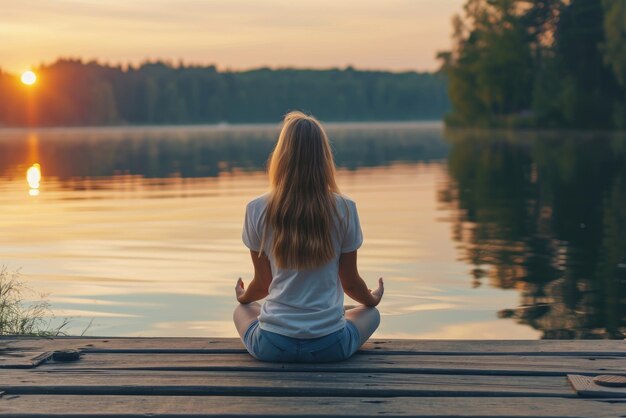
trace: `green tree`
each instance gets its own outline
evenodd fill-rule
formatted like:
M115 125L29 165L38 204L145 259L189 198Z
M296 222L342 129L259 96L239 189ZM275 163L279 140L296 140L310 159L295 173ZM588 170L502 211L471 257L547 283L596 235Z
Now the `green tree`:
M515 127L522 126L603 129L624 127L626 90L624 83L626 63L625 36L626 17L624 0L477 0L466 0L463 18L456 17L453 24L454 49L438 55L443 61L442 69L449 77L449 94L453 110L446 119L451 126L498 126Z
M602 46L605 61L613 71L615 77L620 84L622 93L626 92L626 1L622 0L603 0L602 4L604 8L604 24L605 40ZM614 124L618 127L622 129L626 128L626 94L622 94L621 97L617 96L614 106L613 114Z
M446 78L440 74L409 72L397 73L377 71L361 71L353 68L321 70L277 69L262 68L241 72L219 71L213 66L177 66L164 62L148 62L136 67L125 68L75 60L62 59L36 69L42 81L33 90L37 98L39 123L43 125L96 125L117 123L132 124L175 124L229 122L275 122L286 112L295 108L306 110L327 121L398 120L441 119L449 107L446 91ZM11 77L0 73L0 125L25 125L23 97L25 89Z
M449 79L449 91L453 112L448 120L451 124L466 125L491 125L508 116L522 113L530 109L533 78L531 51L523 21L517 11L518 2L514 0L469 0L465 6L465 18L454 17L454 33L455 49L449 54L440 55L444 60L443 69L447 72Z

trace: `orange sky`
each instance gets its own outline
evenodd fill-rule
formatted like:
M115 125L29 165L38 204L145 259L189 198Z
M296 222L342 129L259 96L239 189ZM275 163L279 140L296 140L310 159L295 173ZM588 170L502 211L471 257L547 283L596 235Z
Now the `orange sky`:
M20 72L42 62L50 62L59 57L79 57L115 63L137 62L158 58L202 64L216 63L220 68L242 69L261 66L282 67L341 67L350 64L358 68L402 70L432 70L437 68L436 51L450 47L451 15L461 11L464 0L166 0L34 0L26 1L0 0L0 68L12 72Z

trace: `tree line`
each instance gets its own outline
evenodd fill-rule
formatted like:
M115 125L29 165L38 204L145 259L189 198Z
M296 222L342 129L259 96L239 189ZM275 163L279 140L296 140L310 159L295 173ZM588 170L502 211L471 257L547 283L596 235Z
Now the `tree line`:
M60 59L55 62L35 69L39 79L34 86L22 86L17 76L0 71L0 125L11 126L41 125L50 126L136 124L177 124L274 122L291 109L303 109L327 121L397 120L426 120L441 119L449 109L445 76L435 73L363 71L352 68L322 70L261 68L247 71L220 71L214 66L175 65L164 62L147 62L137 66L122 67L73 59Z
M439 54L449 81L449 95L453 109L446 119L449 126L484 126L610 129L622 129L626 127L626 0L467 0L464 6L464 15L453 18L453 49Z

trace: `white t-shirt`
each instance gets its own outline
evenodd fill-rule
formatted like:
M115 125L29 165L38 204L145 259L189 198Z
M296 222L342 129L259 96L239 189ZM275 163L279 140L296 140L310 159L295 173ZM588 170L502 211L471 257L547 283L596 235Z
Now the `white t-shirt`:
M269 252L271 242L266 242L264 248L270 262L273 278L269 288L269 293L259 315L259 325L261 329L290 337L306 339L321 337L342 329L345 325L343 302L344 295L338 272L338 263L341 253L353 252L361 246L363 239L355 202L344 196L335 194L341 222L335 221L336 233L332 235L335 254L333 259L321 267L309 270L301 270L281 269L276 266L275 259ZM253 251L261 252L261 239L264 227L263 222L269 194L265 193L247 204L242 237L244 244ZM271 241L271 236L265 240Z

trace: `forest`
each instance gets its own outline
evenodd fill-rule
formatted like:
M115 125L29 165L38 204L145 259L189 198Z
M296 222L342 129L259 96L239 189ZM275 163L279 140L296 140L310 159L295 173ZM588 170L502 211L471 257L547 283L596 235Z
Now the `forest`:
M220 71L214 66L197 66L159 62L147 62L137 66L114 66L74 59L60 59L56 62L33 69L39 78L33 86L21 85L18 76L0 71L0 126L77 126L276 122L289 110L298 109L311 113L324 121L405 120L441 120L449 108L445 76L437 73L363 71L352 68L322 70L261 68L247 71Z
M453 49L439 54L443 72L448 75L450 101L453 109L446 117L446 125L461 127L520 127L594 129L622 129L626 127L626 0L466 0L463 15L453 18Z

